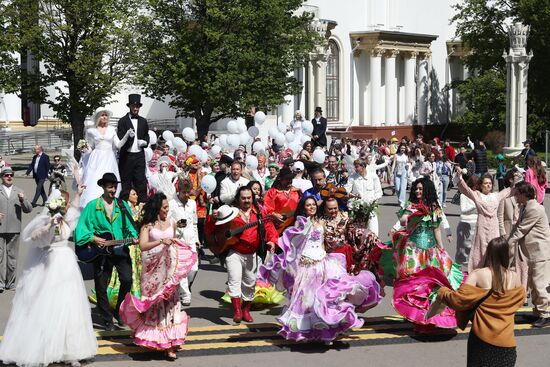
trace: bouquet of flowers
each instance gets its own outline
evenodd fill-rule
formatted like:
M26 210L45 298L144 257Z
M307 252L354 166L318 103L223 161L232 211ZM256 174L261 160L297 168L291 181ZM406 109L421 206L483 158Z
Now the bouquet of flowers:
M51 200L46 204L46 206L50 215L52 217L58 214L63 215L65 215L66 211L66 203L64 198L63 197L59 197Z
M367 223L372 213L378 209L378 203L375 201L370 202L357 198L353 198L348 201L349 215L350 219L354 222L362 222Z

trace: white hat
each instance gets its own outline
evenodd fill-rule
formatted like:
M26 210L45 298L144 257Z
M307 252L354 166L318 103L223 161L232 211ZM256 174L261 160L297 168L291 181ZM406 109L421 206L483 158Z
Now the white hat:
M157 161L157 166L159 167L163 164L165 164L169 166L170 167L172 163L171 159L167 156L161 156Z
M230 205L222 205L218 210L218 214L215 225L221 225L231 221L232 220L238 215L239 211L237 208L229 206Z
M299 161L295 161L292 167L292 171L296 172L300 172L304 171L305 168L303 162Z
M94 126L97 125L100 115L104 112L106 112L108 115L109 120L111 118L113 114L112 111L108 110L109 109L102 107L100 107L96 109L93 116L92 115L92 119Z

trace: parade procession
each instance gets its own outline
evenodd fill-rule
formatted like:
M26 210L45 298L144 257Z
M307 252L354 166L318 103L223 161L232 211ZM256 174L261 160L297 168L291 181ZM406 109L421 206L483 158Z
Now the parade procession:
M42 90L51 97L38 103L6 86L1 98L6 124L0 134L0 256L0 363L27 367L61 365L201 364L205 366L300 364L396 366L546 366L550 328L550 227L546 208L548 137L550 126L532 129L541 101L527 102L527 66L536 53L525 51L530 30L517 19L506 25L501 110L476 112L467 83L481 75L483 67L470 61L478 51L457 39L447 41L409 24L404 1L351 1L343 7L364 5L369 24L383 18L387 23L358 32L348 8L344 17L327 1L263 1L288 18L282 25L305 26L300 30L264 34L267 43L280 40L288 55L277 55L285 67L257 65L258 49L244 41L235 44L229 35L258 32L245 18L258 11L275 29L275 15L232 1L148 1L137 28L158 27L141 41L152 50L134 65L135 78L116 82L128 84L79 111L71 102L72 84ZM445 28L451 16L457 34L466 37L465 23L474 0L458 5L437 3L449 16L432 29ZM454 80L436 89L441 54ZM52 143L63 126L71 133L66 147ZM35 51L49 76L54 66L39 46ZM59 127L45 127L45 109L52 110ZM468 117L495 114L490 122L467 123ZM21 126L12 117L15 100L23 112ZM228 21L223 31L212 29L211 19ZM188 79L189 70L200 69L197 85ZM17 133L23 145L32 128L34 140L17 149ZM196 16L191 23L181 23L180 12ZM130 44L124 33L104 33L102 37L120 37ZM276 74L287 81L283 90L275 85ZM6 1L1 10L7 15L15 2ZM267 44L261 53L272 55L277 48ZM70 109L55 107L65 97ZM39 12L53 9L39 1ZM438 92L445 110L437 111ZM222 40L208 55L201 52ZM402 23L417 33L401 32ZM190 41L195 31L205 37Z

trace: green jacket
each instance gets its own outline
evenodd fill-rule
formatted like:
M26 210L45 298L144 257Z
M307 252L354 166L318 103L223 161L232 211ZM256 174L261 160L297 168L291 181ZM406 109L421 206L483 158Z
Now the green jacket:
M103 200L100 198L90 201L83 210L81 214L77 225L74 232L74 241L77 246L81 246L91 242L94 235L105 232L109 232L113 234L114 239L137 238L139 234L130 221L127 215L122 212L116 199L113 207L112 218L109 218L103 204ZM131 216L131 211L127 203L122 201L130 216Z

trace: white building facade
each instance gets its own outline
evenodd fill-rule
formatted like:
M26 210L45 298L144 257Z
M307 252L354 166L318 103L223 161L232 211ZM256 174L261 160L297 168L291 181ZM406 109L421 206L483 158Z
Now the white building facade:
M311 119L315 106L320 106L332 127L362 126L393 126L397 125L443 123L450 122L460 111L460 103L455 92L444 87L452 81L469 77L460 60L465 54L459 41L455 41L455 28L448 23L454 12L451 6L456 0L311 0L304 3L304 10L314 13L316 19L312 23L312 28L317 30L327 41L326 47L321 47L311 54L304 68L296 71L295 76L304 83L300 95L285 97L286 103L278 107L276 113L278 122L291 122L295 110L300 110L305 117ZM175 119L175 112L167 104L144 97L141 114L151 120ZM21 101L14 95L6 95L4 101L6 109L0 108L0 120L21 121ZM114 103L108 106L117 117L127 113L127 94L140 92L137 87L125 86L113 99ZM55 114L46 105L42 105L39 112L41 119L51 118ZM55 98L55 88L50 87L51 99ZM223 128L224 123L218 123L213 128ZM190 120L181 123L189 127Z

